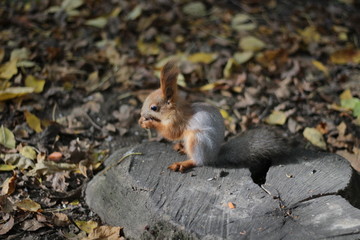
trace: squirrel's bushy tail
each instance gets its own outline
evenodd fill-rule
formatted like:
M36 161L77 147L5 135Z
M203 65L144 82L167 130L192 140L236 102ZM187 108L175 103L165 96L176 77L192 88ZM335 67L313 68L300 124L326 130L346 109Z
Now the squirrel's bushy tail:
M254 129L247 131L243 134L235 137L231 139L222 145L218 158L219 163L224 164L235 165L249 167L259 164L270 164L275 162L289 153L290 149L284 138L275 132L267 128L261 128L257 129Z

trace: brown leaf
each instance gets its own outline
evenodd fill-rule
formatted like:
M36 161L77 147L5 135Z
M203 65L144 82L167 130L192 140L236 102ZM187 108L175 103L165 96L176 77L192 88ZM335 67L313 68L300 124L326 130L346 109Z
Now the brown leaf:
M14 172L14 175L11 177L6 179L3 184L2 187L2 189L1 194L4 195L11 195L15 190L17 176Z
M121 239L120 234L121 227L104 226L101 226L94 228L92 232L88 235L88 237L83 240L107 239L110 240L119 240Z
M3 235L10 231L13 228L14 224L14 219L11 215L10 218L6 223L0 225L0 235Z
M54 190L60 192L65 192L69 184L69 183L66 182L66 178L69 178L69 172L67 171L60 171L62 172L57 172L53 174L47 175L46 178L47 181L51 182L51 185Z
M48 160L53 161L55 161L56 162L61 160L63 156L61 152L55 152L51 153L48 157Z
M20 224L20 229L24 230L25 231L35 231L43 227L45 227L46 226L42 223L41 223L35 219L30 219L25 221Z
M62 227L66 226L70 224L70 221L67 215L63 213L54 213L53 216L53 223L57 226Z
M40 204L30 199L25 199L15 203L14 205L20 209L25 211L34 212L38 212L42 210Z
M10 201L6 195L2 195L1 197L0 195L0 212L7 213L11 213L9 212L13 211L13 205L11 201Z

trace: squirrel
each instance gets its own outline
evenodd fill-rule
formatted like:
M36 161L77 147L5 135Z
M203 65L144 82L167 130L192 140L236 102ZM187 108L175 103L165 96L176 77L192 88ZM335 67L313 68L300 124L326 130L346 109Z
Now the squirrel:
M217 108L207 103L190 103L178 95L177 78L179 71L176 61L173 60L166 63L161 71L160 78L160 88L149 94L145 100L141 109L139 123L141 127L146 129L153 128L161 135L168 140L179 140L183 142L184 150L189 159L185 161L176 162L167 167L171 170L183 172L189 169L197 166L210 165L222 166L231 165L240 165L249 166L253 163L278 157L286 153L287 149L284 139L272 131L266 128L253 129L248 131L243 135L237 136L224 143L225 127L223 117Z

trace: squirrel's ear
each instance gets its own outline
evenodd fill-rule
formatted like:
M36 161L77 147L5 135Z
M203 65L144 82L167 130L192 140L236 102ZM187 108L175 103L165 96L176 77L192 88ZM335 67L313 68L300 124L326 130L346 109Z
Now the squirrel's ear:
M162 93L164 97L167 101L174 101L176 97L177 93L177 77L179 73L179 70L176 64L177 62L174 60L170 60L172 61L167 62L161 71L160 82L160 87L162 91Z

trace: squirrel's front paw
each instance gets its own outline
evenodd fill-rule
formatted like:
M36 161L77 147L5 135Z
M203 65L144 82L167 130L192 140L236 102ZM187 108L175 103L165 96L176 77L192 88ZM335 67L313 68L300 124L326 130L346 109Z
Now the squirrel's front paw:
M147 129L152 127L152 121L151 119L147 119L144 117L140 117L139 121L139 125L143 128Z
M172 164L169 167L168 165L168 169L169 169L176 172L177 171L179 171L183 173L187 170L192 168L196 166L195 162L192 160L185 160L187 161L177 162L176 162Z

